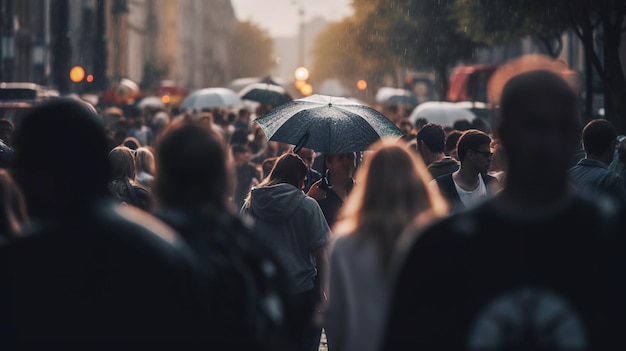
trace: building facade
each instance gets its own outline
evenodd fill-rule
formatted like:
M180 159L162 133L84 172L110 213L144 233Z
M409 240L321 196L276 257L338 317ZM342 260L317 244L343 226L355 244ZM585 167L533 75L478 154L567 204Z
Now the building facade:
M0 0L0 81L17 81L32 82L57 88L61 93L95 91L102 91L117 79L126 78L153 86L162 80L173 80L179 85L192 89L222 85L230 81L228 50L230 35L237 21L230 0ZM69 73L72 66L82 66L91 81L70 82Z
M35 0L0 0L0 81L13 81L34 82L40 84L46 84L50 69L47 54L50 42L46 29L49 25L51 4L49 1Z

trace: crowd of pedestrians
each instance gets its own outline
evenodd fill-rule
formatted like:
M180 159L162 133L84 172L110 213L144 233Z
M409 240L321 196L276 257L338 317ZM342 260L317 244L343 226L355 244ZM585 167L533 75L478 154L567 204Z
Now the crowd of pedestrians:
M0 183L0 348L35 347L56 343L79 342L106 349L137 349L136 343L202 344L208 349L318 350L322 328L326 331L329 350L394 350L503 349L598 350L626 348L626 222L625 145L607 120L592 120L583 129L576 96L560 76L540 70L512 77L503 90L497 117L492 126L462 120L449 128L421 119L414 126L399 116L390 116L407 134L399 140L381 140L366 151L328 155L269 141L253 120L272 107L263 106L253 114L246 108L233 112L216 109L171 115L164 111L145 111L128 116L97 111L83 102L63 98L42 103L25 114L16 127L3 128Z

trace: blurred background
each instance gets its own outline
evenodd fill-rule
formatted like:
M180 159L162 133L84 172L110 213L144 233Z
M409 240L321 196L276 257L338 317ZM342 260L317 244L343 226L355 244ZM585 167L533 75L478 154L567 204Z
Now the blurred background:
M235 91L267 77L288 89L293 98L315 93L346 96L373 105L395 105L408 114L419 104L428 101L469 101L489 104L488 84L492 74L504 63L527 54L541 54L561 64L577 86L584 103L581 109L587 119L605 116L624 133L626 110L626 47L623 32L625 10L622 1L555 0L508 2L493 0L318 0L314 2L298 0L0 0L0 83L16 82L38 84L28 92L37 96L75 94L97 105L133 102L145 96L160 96L165 105L177 107L189 92L206 87L227 87ZM4 91L0 99L6 101L11 92Z

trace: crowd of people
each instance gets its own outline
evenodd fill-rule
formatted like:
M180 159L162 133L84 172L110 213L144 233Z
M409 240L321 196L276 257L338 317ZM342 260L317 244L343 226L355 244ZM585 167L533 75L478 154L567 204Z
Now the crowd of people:
M97 111L83 102L63 98L44 102L27 112L15 128L3 128L0 183L0 346L7 348L71 342L87 343L96 348L135 349L137 342L205 345L209 349L318 350L323 328L331 351L350 350L546 349L555 350L621 349L626 347L626 187L624 179L626 148L610 121L594 120L582 127L577 98L562 78L547 71L535 71L512 77L503 90L497 117L492 126L463 120L448 128L420 118L414 126L398 115L387 116L407 132L400 140L383 139L363 152L324 155L267 140L247 108L232 112L216 109L174 115L152 110L128 116ZM258 117L272 107L262 105L255 113Z

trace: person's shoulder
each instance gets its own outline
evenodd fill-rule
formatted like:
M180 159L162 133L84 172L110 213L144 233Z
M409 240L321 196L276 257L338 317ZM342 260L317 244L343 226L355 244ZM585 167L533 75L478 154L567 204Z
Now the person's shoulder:
M310 196L306 195L302 198L301 207L307 211L308 212L320 212L321 214L321 208L318 201L314 198Z
M624 181L621 175L610 169L607 169L605 175L605 181L611 184L618 183L624 183Z
M352 249L356 246L358 239L358 233L338 233L331 242L331 247L333 252L337 252L339 255L343 255L346 251L350 251Z
M472 208L461 210L445 217L431 219L425 224L414 229L414 243L418 245L443 245L460 242L464 243L479 236L484 232L485 223L490 221L498 214L493 211L493 207L492 200L488 200Z
M101 222L101 224L109 226L112 231L116 228L125 230L129 235L133 235L146 240L146 241L163 242L170 246L176 246L181 243L180 239L173 229L156 217L144 211L132 206L127 206L113 205L101 210L95 223ZM144 188L139 188L144 191Z
M498 178L495 177L486 173L481 173L481 176L486 185L490 184L491 183L499 183Z
M453 177L453 175L452 177L453 172L451 172L435 177L435 179L434 180L438 182L438 183L443 182L451 181Z
M450 190L448 190L454 186L453 173L447 173L442 175L438 176L433 179L433 182L436 183L442 193L442 195L449 197Z

